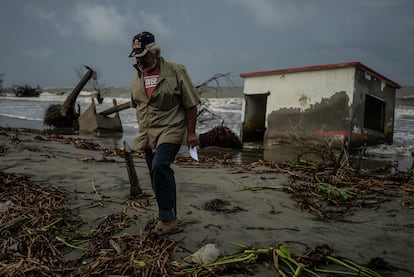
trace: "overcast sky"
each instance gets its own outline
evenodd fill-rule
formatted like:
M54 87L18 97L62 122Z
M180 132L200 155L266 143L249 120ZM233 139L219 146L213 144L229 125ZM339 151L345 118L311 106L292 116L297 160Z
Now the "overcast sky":
M135 69L131 66L135 60L128 57L133 35L144 30L152 32L160 45L162 54L165 58L185 65L194 83L198 84L218 73L230 73L232 81L237 85L243 85L243 79L239 77L240 73L354 61L358 61L402 85L414 85L414 0L169 0L116 0L112 1L98 0L93 1L79 0L0 0L0 74L4 74L4 86L28 84L32 86L49 87L68 87L76 85L80 78L76 72L84 64L92 66L100 75L99 81L106 86L129 86Z

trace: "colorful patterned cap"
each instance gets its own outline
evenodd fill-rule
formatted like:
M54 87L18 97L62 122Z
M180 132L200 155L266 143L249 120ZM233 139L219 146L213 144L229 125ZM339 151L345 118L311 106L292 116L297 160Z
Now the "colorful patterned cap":
M129 56L130 57L140 57L144 56L147 52L148 51L148 47L152 45L155 41L154 35L149 32L144 31L138 34L133 37L132 46L133 49Z

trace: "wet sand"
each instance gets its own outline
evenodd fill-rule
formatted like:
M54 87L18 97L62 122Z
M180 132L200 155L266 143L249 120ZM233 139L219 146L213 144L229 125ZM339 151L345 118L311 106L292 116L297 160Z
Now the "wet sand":
M347 217L348 222L327 222L319 220L312 214L302 210L283 188L288 188L292 178L287 174L279 173L265 166L257 166L246 172L240 164L225 165L213 162L196 164L179 161L173 165L177 183L178 218L182 221L183 231L170 235L186 252L173 254L178 262L207 243L214 243L222 254L232 254L241 251L232 242L259 248L267 248L283 245L293 253L300 254L306 249L305 245L311 247L324 244L331 246L336 254L363 264L375 257L380 257L393 266L402 269L396 272L386 272L388 276L413 276L414 272L414 210L399 204L402 199L413 201L414 197L400 194L388 195L383 203L377 208L353 208L353 215ZM134 209L129 200L130 186L125 161L121 156L105 156L101 150L92 150L76 148L74 144L63 140L49 140L41 135L21 129L3 129L0 134L0 146L7 150L0 154L0 170L4 172L30 176L31 180L42 185L60 188L67 193L69 207L78 210L83 220L94 225L110 214L126 211L137 218L137 225L122 231L129 233L139 233L156 215L157 208L154 199L149 200L148 210ZM149 177L144 159L135 157L134 161L141 188L148 194L152 194L149 181ZM230 212L207 211L204 204L215 199L220 199L228 203L226 207ZM256 276L278 276L275 272L260 266ZM242 189L255 186L265 186L280 187L280 189L251 191ZM104 204L98 205L97 192Z

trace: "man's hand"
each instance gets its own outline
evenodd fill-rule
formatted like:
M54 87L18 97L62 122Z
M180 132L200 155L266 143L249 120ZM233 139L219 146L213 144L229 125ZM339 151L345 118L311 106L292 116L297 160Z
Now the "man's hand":
M188 133L187 139L187 143L188 147L192 147L192 148L198 145L199 145L199 139L197 135L195 134L197 133Z

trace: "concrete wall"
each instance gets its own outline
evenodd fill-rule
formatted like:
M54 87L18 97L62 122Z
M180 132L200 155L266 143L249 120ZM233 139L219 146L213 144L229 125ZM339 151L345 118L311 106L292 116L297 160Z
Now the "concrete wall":
M322 98L331 97L335 92L346 91L351 102L353 97L354 85L355 68L351 67L347 68L342 68L314 71L300 72L285 74L251 77L245 79L243 94L258 94L270 92L268 99L267 112L267 117L272 111L284 108L299 108L303 110L309 108L310 106L321 102Z
M396 89L380 79L368 73L358 69L355 74L355 85L354 100L352 106L352 129L353 133L358 133L363 135L362 139L366 140L366 144L375 144L381 141L388 143L392 143L393 139L395 102L396 97ZM370 102L374 102L376 104L370 106ZM353 143L357 143L356 139Z
M308 135L317 135L321 137L325 134L331 137L338 136L342 143L343 136L350 128L351 103L354 96L355 68L352 67L334 69L300 72L263 76L245 78L244 94L250 95L261 94L266 92L270 92L267 103L266 110L266 131L264 135L264 145L265 147L291 140L292 136L298 136L305 137ZM243 121L243 125L250 125Z

